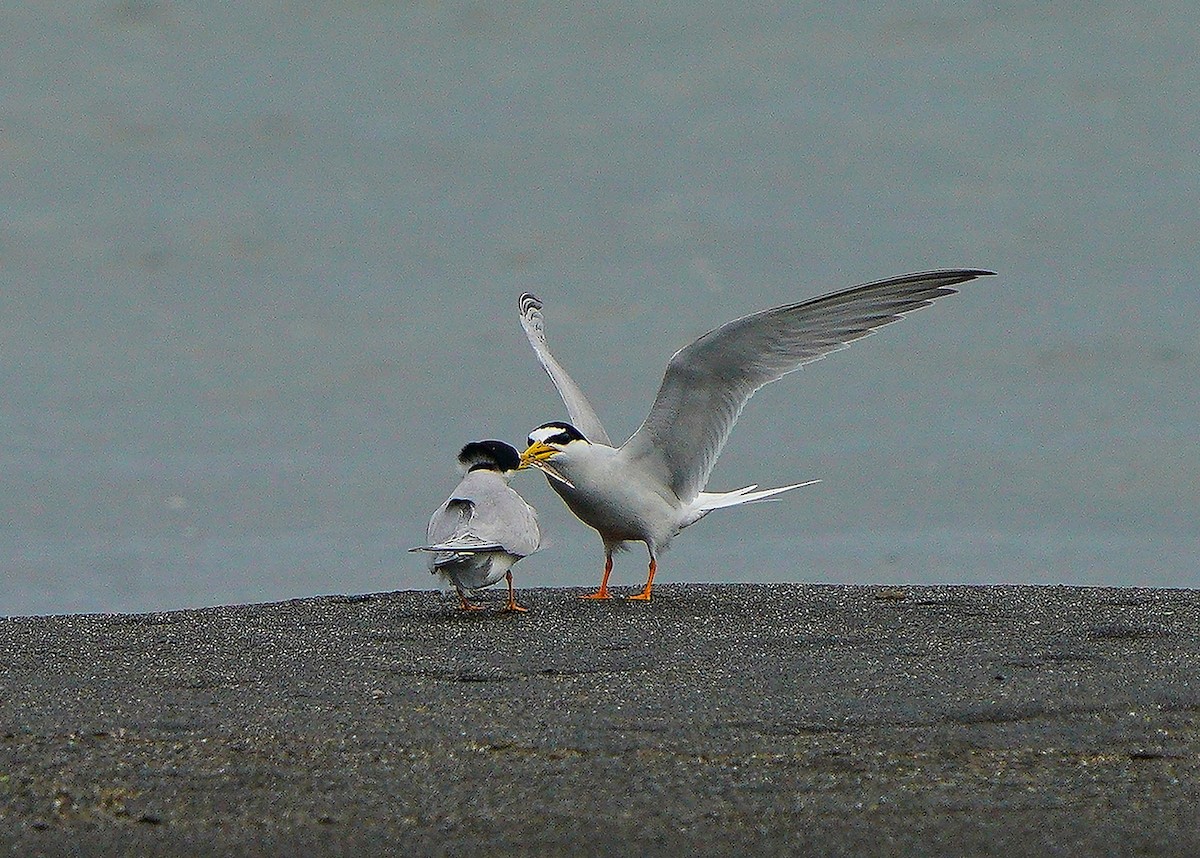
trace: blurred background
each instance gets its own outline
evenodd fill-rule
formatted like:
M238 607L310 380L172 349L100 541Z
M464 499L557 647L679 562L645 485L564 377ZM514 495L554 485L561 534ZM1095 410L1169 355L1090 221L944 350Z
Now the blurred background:
M0 52L0 614L146 610L436 586L416 554L429 514L457 482L456 451L466 441L495 436L520 445L531 427L566 414L517 324L517 296L528 289L545 301L549 339L616 437L625 438L645 417L669 355L707 330L745 313L908 271L971 265L1000 273L758 393L744 413L709 485L715 489L822 478L779 502L715 514L677 539L660 568L660 581L1041 583L1200 587L1200 300L1197 201L1200 197L1200 19L1191 3L1090 3L1064 10L1028 3L640 3L330 2L222 4L110 1L5 6ZM536 473L514 483L540 511L548 547L516 569L519 587L597 584L603 561L598 536L574 519ZM618 557L614 583L640 585L645 562L641 549Z

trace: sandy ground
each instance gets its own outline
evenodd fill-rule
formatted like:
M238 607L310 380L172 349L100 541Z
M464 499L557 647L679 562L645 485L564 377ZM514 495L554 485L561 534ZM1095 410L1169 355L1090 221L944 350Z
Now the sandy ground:
M587 603L570 590L526 590L527 616L500 614L500 589L487 593L489 611L465 615L442 593L404 592L154 614L0 619L0 851L18 855L602 855L638 854L1009 855L1200 855L1200 592L1036 587L663 586L652 603Z

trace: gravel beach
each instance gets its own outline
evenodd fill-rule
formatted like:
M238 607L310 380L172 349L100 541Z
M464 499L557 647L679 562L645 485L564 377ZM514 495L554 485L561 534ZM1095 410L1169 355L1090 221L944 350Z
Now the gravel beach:
M135 615L0 618L0 852L16 855L682 855L1200 855L1200 594L1194 591L1047 587L862 587L791 585L663 585L650 604L581 602L578 590L522 590L529 615L501 614L502 588L486 592L484 613L461 614L445 593L405 592Z

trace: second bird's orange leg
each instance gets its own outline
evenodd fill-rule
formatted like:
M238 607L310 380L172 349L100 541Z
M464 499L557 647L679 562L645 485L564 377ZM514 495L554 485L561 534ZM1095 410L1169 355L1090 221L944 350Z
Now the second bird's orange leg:
M506 577L508 588L508 601L505 609L510 612L516 612L520 613L527 612L528 609L516 603L513 587L511 570L506 573Z
M655 559L651 558L648 571L648 578L642 591L627 598L633 600L650 601L651 598L652 584L656 571L656 563Z
M482 608L469 602L461 588L456 588L458 596L460 600L461 609L464 611L475 611L482 610Z
M605 568L601 586L596 592L581 596L584 599L607 599L611 597L608 591L607 585L613 566L613 562L611 554L607 554Z

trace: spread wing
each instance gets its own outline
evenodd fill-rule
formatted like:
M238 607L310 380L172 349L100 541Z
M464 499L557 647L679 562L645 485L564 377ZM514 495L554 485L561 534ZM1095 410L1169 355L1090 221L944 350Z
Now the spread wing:
M521 322L533 350L558 391L567 409L571 423L589 440L607 445L611 442L599 419L584 395L569 375L551 354L545 338L542 304L534 295L525 292L520 299Z
M649 416L622 449L630 459L658 477L687 503L703 489L717 458L747 400L759 388L866 335L956 290L951 287L994 272L965 269L918 273L862 285L814 299L749 315L713 330L673 355Z

